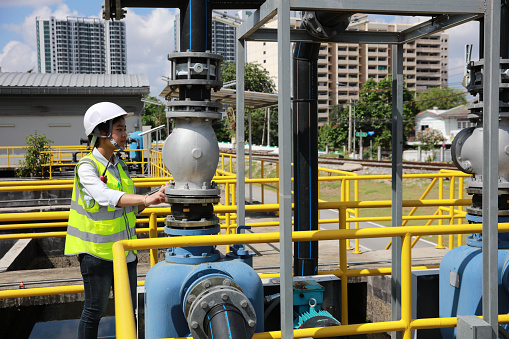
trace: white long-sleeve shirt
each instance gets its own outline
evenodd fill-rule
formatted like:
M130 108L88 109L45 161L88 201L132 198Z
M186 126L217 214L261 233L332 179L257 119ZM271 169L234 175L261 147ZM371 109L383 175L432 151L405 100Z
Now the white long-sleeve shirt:
M124 207L118 207L117 205L120 198L125 192L120 191L109 188L105 183L101 181L99 177L102 173L98 174L95 166L87 162L83 162L78 168L79 185L84 195L84 202L87 207L92 207L95 201L102 206L106 206L117 209L121 209ZM120 181L120 174L117 165L119 160L114 154L112 160L113 164L110 164L107 171L114 174L116 178ZM109 160L104 157L95 147L92 152L92 153L96 160L105 166L108 166ZM130 250L127 258L127 262L133 262L136 258L135 254ZM136 215L138 213L138 207L134 205L133 209Z

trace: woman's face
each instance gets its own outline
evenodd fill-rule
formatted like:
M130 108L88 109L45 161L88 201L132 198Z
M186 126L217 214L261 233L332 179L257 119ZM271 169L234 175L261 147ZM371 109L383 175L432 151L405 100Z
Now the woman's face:
M120 147L125 147L126 143L127 136L126 129L125 119L121 117L114 125L113 123L111 135L112 137Z

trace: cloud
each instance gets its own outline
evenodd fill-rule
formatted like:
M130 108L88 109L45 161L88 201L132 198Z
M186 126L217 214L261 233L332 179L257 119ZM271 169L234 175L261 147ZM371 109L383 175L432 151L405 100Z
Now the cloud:
M137 14L130 8L125 19L126 25L128 73L132 74L141 73L146 74L149 79L152 95L157 96L167 84L161 80L161 75L168 75L170 71L170 63L167 59L167 54L173 51L173 27L174 11L167 9L154 9L148 15L142 16ZM24 72L37 65L36 32L36 17L47 18L52 16L62 20L69 16L78 17L82 16L77 10L72 10L65 4L59 4L55 10L45 6L34 9L20 24L4 24L1 28L19 34L22 41L11 41L5 45L0 56L0 65L4 72ZM23 5L31 2L22 0Z
M21 72L25 72L33 68L37 72L37 59L36 52L28 45L18 41L9 41L4 47L0 56L0 63L3 72L9 72L14 71Z
M5 29L19 34L23 37L23 42L30 46L36 51L36 17L44 18L48 18L52 16L60 19L64 19L68 16L77 16L79 15L77 11L71 11L66 4L59 4L54 12L48 6L41 7L36 9L26 17L22 23L17 25L13 24L5 24L1 26Z
M65 0L2 0L0 3L0 7L19 7L23 6L36 7L53 5L62 3Z
M173 27L174 11L159 8L152 10L147 16L141 16L130 10L126 16L127 55L128 65L128 73L142 73L148 76L151 87L151 95L158 96L166 84L161 78L161 76L170 74L170 63L167 59L167 55L173 51L174 31Z

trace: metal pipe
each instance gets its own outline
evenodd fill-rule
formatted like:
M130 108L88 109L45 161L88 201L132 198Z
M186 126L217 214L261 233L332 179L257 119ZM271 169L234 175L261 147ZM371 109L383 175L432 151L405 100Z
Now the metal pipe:
M294 182L294 231L313 230L318 229L318 139L317 106L318 96L317 63L320 47L320 43L307 43L297 42L294 47L293 54L293 137L294 178L300 178ZM310 34L325 39L329 38L329 30L335 30L334 35L347 27L350 14L331 12L305 12L301 28L305 28ZM314 242L294 243L294 271L296 275L301 276L313 275L317 272L318 254L318 244Z
M207 329L207 334L209 338L226 339L234 338L239 339L249 339L245 329L247 325L244 318L239 310L234 305L216 305L207 313L207 317L204 319L205 325L204 327Z

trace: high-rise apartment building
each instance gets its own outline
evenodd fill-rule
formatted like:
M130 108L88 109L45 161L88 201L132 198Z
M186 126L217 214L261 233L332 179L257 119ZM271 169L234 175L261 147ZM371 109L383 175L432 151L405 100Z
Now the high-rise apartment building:
M212 41L211 52L219 54L223 56L223 60L227 62L235 62L236 54L236 42L235 38L236 34L236 27L216 20L212 20ZM176 14L174 21L174 51L180 51L180 14ZM241 18L236 13L235 17L239 19ZM233 16L232 14L228 14L229 16Z
M367 79L372 78L379 81L392 73L392 46L387 44L329 43L322 43L320 49L318 60L318 119L319 125L328 122L329 111L336 105L346 104L359 98L359 93ZM439 32L404 45L404 74L407 88L412 91L421 92L428 88L448 85L448 33ZM268 42L248 42L247 47L247 62L256 62L267 69L277 84L277 44ZM408 24L373 23L359 21L354 25L350 25L349 30L398 32L412 26ZM299 27L301 22L300 18L291 18L291 24L293 28ZM276 27L278 22L274 20L268 23L265 27Z
M74 73L97 74L127 74L126 41L125 21L107 21L96 18L80 18L72 17L62 20L52 17L48 19L36 18L37 49L38 55L38 72L43 73Z
M222 55L224 61L229 62L235 62L236 54L236 27L224 23L213 19L212 24L212 53L216 53Z

